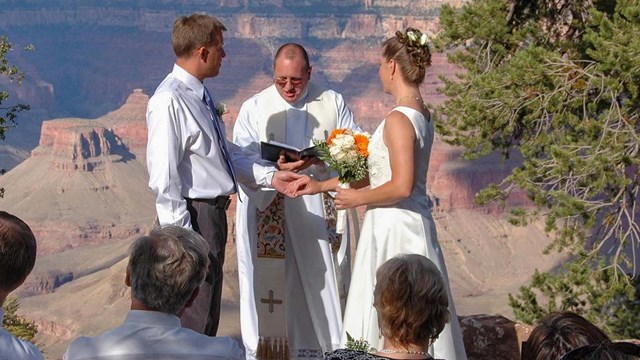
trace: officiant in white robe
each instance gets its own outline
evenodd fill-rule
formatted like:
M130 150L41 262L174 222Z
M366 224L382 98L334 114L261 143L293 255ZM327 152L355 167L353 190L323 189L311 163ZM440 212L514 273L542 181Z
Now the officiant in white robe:
M287 199L272 191L248 189L242 186L236 214L236 239L239 268L241 331L248 359L264 356L288 358L323 358L323 352L338 348L342 327L342 313L350 278L349 236L335 234L335 209L332 198L326 194ZM243 103L234 127L233 141L245 151L260 153L260 142L272 140L302 149L313 145L313 139L324 139L334 128L349 128L358 130L351 113L340 94L309 83L311 71L306 51L299 44L285 44L277 51L274 62L274 84ZM332 175L322 162L311 160L287 161L282 156L277 164L282 168L294 170L322 179Z

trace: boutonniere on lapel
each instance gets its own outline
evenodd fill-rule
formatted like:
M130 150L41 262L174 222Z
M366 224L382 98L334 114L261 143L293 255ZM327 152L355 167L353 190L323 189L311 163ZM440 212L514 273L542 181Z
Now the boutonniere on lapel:
M226 104L221 102L220 102L216 104L215 107L216 114L220 117L223 115L228 113L228 108Z

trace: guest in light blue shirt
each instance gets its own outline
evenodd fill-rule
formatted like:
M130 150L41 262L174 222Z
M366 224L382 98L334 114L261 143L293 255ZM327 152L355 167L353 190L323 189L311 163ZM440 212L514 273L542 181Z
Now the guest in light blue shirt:
M123 360L144 359L187 359L191 360L220 359L244 359L244 354L235 341L227 337L210 337L181 326L179 316L191 305L197 296L209 265L208 246L202 237L192 230L176 226L164 226L153 230L148 236L139 237L131 246L130 255L125 280L126 285L131 287L131 309L122 325L95 337L80 337L70 344L64 356L64 360L97 359Z
M26 278L33 268L35 263L37 247L35 237L28 225L18 217L0 210L0 304L3 304L7 296L24 282ZM15 337L1 326L5 315L4 310L0 309L0 359L22 360L43 359L42 354L33 344Z

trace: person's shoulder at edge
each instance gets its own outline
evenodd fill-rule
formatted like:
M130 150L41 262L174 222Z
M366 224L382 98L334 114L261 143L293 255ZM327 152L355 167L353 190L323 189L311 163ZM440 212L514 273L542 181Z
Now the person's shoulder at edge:
M240 347L237 341L230 337L226 336L219 336L211 337L196 332L190 329L182 328L183 330L187 330L188 333L198 338L199 339L195 342L200 344L201 350L209 354L216 356L223 357L226 359L237 359L239 360L244 359L244 352Z
M154 93L150 98L149 102L156 101L159 99L165 99L168 97L174 98L179 96L181 92L186 92L186 87L184 83L174 76L170 75L166 78L159 84Z
M188 106L184 104L192 103L196 100L192 99L187 99L189 95L187 86L178 79L174 78L172 79L167 79L158 87L153 95L149 99L147 107L147 117L154 111L164 111L171 108L171 107Z
M32 343L28 341L23 340L10 334L10 333L0 326L0 335L4 335L3 338L0 338L0 345L7 345L3 340L8 340L9 344L8 345L10 347L15 346L15 348L19 348L21 350L17 354L25 357L19 357L30 360L42 360L43 356L39 349ZM5 354L3 349L0 349L0 356L7 355L13 355L11 354ZM8 338L4 338L5 335Z
M244 351L240 347L236 340L235 340L230 337L225 336L221 337L216 337L213 339L219 339L220 342L225 345L225 352L224 356L226 356L230 359L244 359Z
M235 340L230 337L225 336L211 337L201 334L186 328L182 328L184 334L188 334L189 338L182 336L183 340L189 339L193 340L197 339L193 346L211 355L225 358L226 359L235 359L239 360L244 359L244 352ZM82 359L88 354L92 354L95 350L97 343L108 337L110 331L96 337L81 336L72 341L69 345L64 355L64 360L71 360ZM191 355L186 353L184 355Z
M91 343L94 338L86 336L81 336L70 342L63 356L63 360L70 360L81 359L80 354L84 353L83 349L92 349Z
M341 93L337 91L332 89L327 88L324 90L336 98L340 98L343 99L344 97Z
M272 84L256 93L249 98L244 101L243 104L255 103L263 96L271 91L274 91L275 84Z

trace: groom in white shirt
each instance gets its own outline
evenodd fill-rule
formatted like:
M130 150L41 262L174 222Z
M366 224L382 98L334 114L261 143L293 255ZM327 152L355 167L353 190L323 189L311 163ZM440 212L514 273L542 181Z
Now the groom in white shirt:
M258 165L259 158L245 156L238 147L227 142L224 124L216 110L216 103L202 81L217 76L225 55L223 33L227 28L217 19L204 13L176 18L172 33L172 43L176 61L172 72L162 81L149 101L147 111L148 142L147 147L147 163L149 174L149 185L156 195L156 209L160 225L172 224L195 230L207 240L210 250L210 266L206 279L193 305L181 317L183 325L199 332L212 336L216 335L219 321L222 286L222 271L227 235L226 210L229 206L230 196L237 191L239 180L249 187L263 186L284 190L286 182L296 177L291 172L277 172L275 167Z

